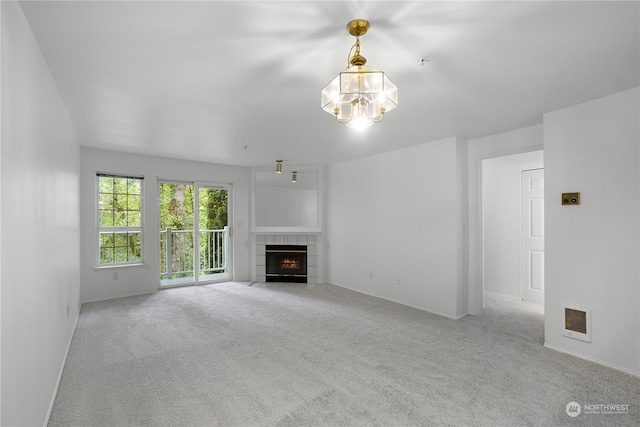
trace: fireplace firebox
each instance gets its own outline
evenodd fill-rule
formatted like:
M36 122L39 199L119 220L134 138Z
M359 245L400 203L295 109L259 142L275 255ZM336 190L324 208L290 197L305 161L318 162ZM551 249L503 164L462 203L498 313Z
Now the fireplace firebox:
M282 282L307 283L307 247L302 245L266 245L265 251L266 257L266 282Z

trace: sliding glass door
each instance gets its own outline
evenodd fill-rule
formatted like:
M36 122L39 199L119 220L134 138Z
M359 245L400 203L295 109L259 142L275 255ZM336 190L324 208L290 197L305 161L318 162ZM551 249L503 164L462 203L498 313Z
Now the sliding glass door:
M195 185L198 196L198 211L196 212L197 230L195 246L198 250L197 255L198 270L196 276L196 282L206 282L230 280L229 265L229 229L228 225L229 209L229 188L206 185Z
M189 182L159 181L160 231L160 272L161 286L167 286L209 283L230 280L229 237L228 219L229 215L229 187Z

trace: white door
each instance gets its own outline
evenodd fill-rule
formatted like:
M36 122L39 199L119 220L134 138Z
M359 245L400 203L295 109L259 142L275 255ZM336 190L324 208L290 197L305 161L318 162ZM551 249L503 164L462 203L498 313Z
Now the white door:
M521 262L521 298L524 300L544 303L544 169L538 169L521 171L522 197L522 239Z

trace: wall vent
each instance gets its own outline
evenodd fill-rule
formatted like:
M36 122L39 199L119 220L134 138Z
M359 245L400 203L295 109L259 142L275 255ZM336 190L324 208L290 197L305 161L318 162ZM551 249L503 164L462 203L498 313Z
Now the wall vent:
M591 342L591 318L589 309L582 307L566 305L564 307L564 324L563 335L567 337L587 342Z

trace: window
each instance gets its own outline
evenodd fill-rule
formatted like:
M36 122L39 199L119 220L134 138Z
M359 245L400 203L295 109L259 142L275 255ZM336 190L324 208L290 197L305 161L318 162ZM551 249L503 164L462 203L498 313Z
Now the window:
M137 264L142 263L142 246L143 222L142 217L143 177L114 175L110 174L97 173L97 224L98 266Z

